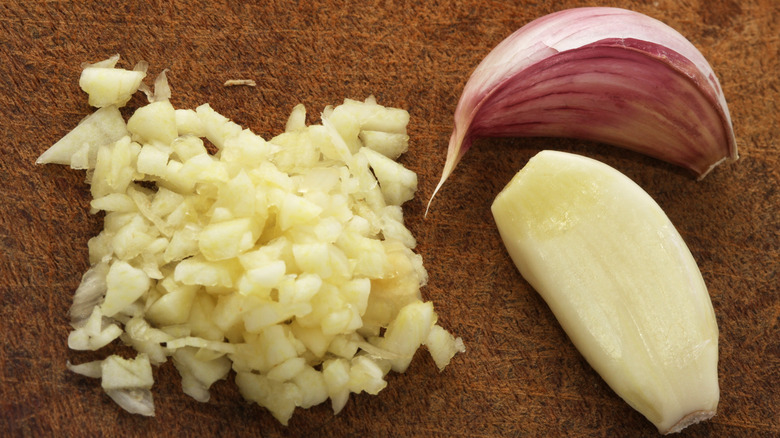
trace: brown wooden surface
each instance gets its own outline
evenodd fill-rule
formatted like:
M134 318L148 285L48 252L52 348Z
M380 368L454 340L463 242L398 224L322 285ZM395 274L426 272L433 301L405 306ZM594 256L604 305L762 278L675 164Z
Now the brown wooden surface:
M561 436L656 436L653 426L610 391L572 346L543 302L518 274L501 245L488 208L493 198L530 157L545 147L573 151L605 161L635 179L661 204L690 246L708 285L719 322L721 401L716 419L685 431L684 436L774 436L780 433L780 313L778 263L780 257L778 111L780 56L778 0L536 1L358 1L336 0L288 2L158 1L128 3L6 0L0 3L0 176L0 435L25 436ZM305 103L314 123L323 106L375 94L380 103L409 110L411 150L402 160L421 177L417 198L405 205L406 216L431 277L423 295L434 302L443 325L464 339L468 349L440 374L427 354L418 354L406 375L391 374L388 387L377 396L353 395L342 414L333 416L328 405L297 412L286 429L263 410L242 400L231 380L217 383L210 402L202 405L182 394L178 376L170 363L155 371L156 418L127 415L104 395L97 382L66 371L66 360L79 362L99 356L67 350L67 308L87 264L86 241L103 227L99 218L88 213L89 192L82 173L60 166L35 166L34 159L91 111L77 84L81 62L98 60L119 52L125 68L142 59L150 61L152 77L164 68L170 69L174 106L190 108L209 101L221 113L269 138L282 130L288 113L297 102ZM607 146L579 141L540 139L482 140L464 159L424 220L421 214L442 168L455 105L469 73L494 45L526 22L555 10L589 4L629 7L662 20L684 33L710 61L720 79L730 105L741 156L740 162L720 167L700 183L672 166ZM258 87L222 87L225 79L256 79Z

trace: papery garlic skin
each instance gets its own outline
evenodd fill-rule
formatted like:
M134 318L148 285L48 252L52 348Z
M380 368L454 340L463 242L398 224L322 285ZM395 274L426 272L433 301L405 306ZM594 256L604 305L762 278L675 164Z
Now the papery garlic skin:
M493 215L506 248L522 275L544 299L578 350L616 393L655 424L661 433L671 433L715 415L719 397L717 370L718 352L718 328L710 298L696 262L676 229L656 202L629 178L605 164L582 156L561 152L543 151L529 161L496 198L492 206Z
M454 116L454 127L442 176L434 195L452 172L475 138L484 136L551 137L581 138L620 146L685 167L702 177L723 160L737 158L737 148L727 104L717 77L708 62L695 46L681 34L660 21L639 13L619 8L588 7L564 10L537 19L513 33L492 50L477 67L464 88Z

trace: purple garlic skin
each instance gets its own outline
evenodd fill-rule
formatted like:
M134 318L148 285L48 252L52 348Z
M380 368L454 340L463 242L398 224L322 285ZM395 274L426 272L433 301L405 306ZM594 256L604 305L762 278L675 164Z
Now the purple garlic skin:
M639 13L619 8L589 7L564 10L537 19L519 29L494 48L477 67L464 88L454 116L454 128L443 173L435 194L477 137L561 137L585 139L619 146L690 169L701 178L719 163L739 157L731 121L723 91L712 68L696 47L678 32L660 21Z

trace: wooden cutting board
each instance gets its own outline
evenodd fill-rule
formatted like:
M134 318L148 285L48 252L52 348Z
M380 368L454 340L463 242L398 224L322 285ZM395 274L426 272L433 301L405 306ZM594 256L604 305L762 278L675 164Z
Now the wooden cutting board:
M721 403L715 419L684 431L683 436L775 436L780 434L780 312L778 267L780 256L779 128L780 20L777 0L610 1L597 3L630 8L665 21L689 38L713 64L729 103L742 159L719 168L701 182L672 166L608 146L573 140L533 139L480 140L468 154L424 218L424 207L441 172L457 99L470 72L495 44L525 23L555 10L595 3L585 1L510 2L467 0L447 2L325 0L317 2L148 1L115 5L111 2L46 2L10 0L0 3L0 140L5 155L0 162L0 436L563 436L656 436L653 426L616 396L577 353L542 300L520 277L502 247L488 208L493 198L530 157L545 147L576 152L602 160L632 177L662 205L689 245L707 282L719 322ZM434 302L442 325L463 338L468 350L440 374L426 353L418 354L406 374L390 374L388 387L377 396L353 395L341 415L333 416L328 405L297 411L287 427L280 426L265 410L242 400L231 379L214 385L211 401L201 404L182 394L178 376L170 362L155 371L156 418L144 418L123 413L102 392L97 382L66 371L66 361L81 362L102 356L67 350L68 309L72 295L88 265L86 242L102 228L101 219L88 213L89 192L82 173L60 166L35 166L35 158L91 111L77 85L81 62L100 60L118 52L125 68L142 59L149 62L151 75L168 68L175 107L188 108L207 102L220 112L267 138L281 132L292 106L304 102L313 124L324 106L375 95L379 103L409 110L411 148L401 161L419 174L418 196L405 205L405 216L431 277L423 296ZM254 79L258 87L223 87L227 79Z

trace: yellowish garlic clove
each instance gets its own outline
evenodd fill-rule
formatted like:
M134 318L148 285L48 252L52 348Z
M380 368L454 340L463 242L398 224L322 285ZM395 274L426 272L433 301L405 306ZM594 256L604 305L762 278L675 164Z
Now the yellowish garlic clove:
M717 368L718 356L718 327L708 292L697 265L682 238L661 208L645 191L623 174L601 162L577 155L553 151L543 151L529 161L495 199L492 211L502 239L511 257L522 275L547 303L576 348L614 391L655 425L661 433L672 433L715 415L719 399Z

